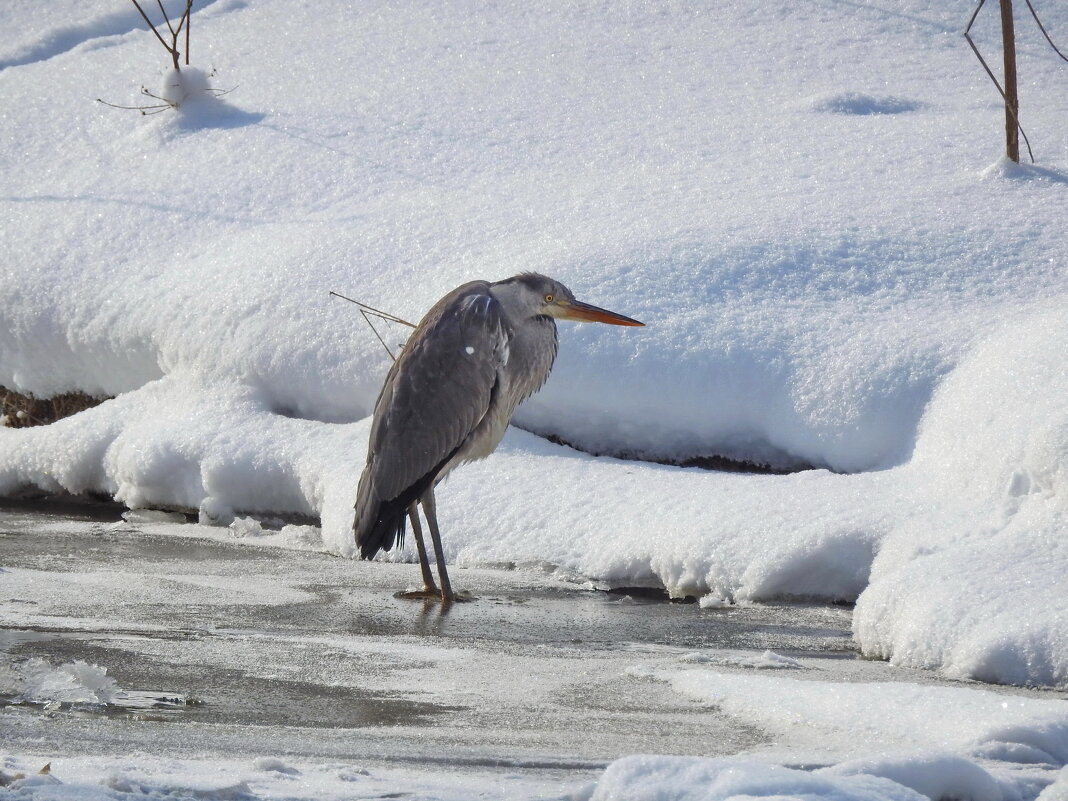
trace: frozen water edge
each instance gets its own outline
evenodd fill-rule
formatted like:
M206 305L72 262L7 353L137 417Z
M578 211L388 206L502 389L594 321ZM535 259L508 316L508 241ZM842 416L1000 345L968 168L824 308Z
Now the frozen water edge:
M106 670L117 692L195 700L189 707L153 710L37 703L3 708L7 775L30 773L50 761L55 797L120 797L123 792L167 793L179 788L202 797L345 797L403 791L422 798L548 798L577 792L621 756L641 753L754 759L795 768L833 765L864 755L865 739L845 729L828 752L819 729L799 739L780 725L791 713L776 697L804 696L789 681L801 681L817 698L842 697L870 685L874 704L905 693L919 729L938 713L922 709L936 691L1038 703L1065 695L950 684L930 674L857 659L849 637L850 610L842 607L756 605L706 609L594 592L551 575L531 571L457 570L457 583L479 597L442 615L439 607L395 599L392 592L417 576L415 565L355 562L317 553L174 535L206 529L169 523L127 523L118 531L108 522L6 512L0 518L0 564L4 564L0 665L18 665L34 658L57 667L79 660ZM783 706L782 719L748 711L746 681L764 682L757 690L770 710ZM934 748L924 735L883 728L878 735L892 746L914 736L923 749ZM1041 788L1051 766L1029 767L1030 788ZM605 775L606 788L633 769L626 761ZM671 764L642 763L647 779ZM988 733L976 716L974 732L978 740ZM712 703L702 692L725 694ZM789 671L761 669L787 663ZM33 782L19 787L32 798Z

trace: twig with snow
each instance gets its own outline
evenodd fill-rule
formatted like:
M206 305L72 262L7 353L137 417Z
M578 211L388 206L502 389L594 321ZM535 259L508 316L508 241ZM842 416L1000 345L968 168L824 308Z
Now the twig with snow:
M184 11L176 26L172 22L161 0L156 1L170 36L169 44L137 0L131 0L157 39L169 54L173 65L164 78L162 92L156 94L141 86L141 94L158 102L145 105L130 105L116 104L96 97L97 102L115 108L140 111L142 115L157 114L169 108L178 109L186 99L206 95L218 98L229 93L236 87L224 90L211 87L207 80L215 75L214 69L209 74L197 69L189 68L190 31L193 0L186 0ZM183 32L185 36L184 51L184 62L187 69L183 72L180 64L182 52L178 48L178 41Z

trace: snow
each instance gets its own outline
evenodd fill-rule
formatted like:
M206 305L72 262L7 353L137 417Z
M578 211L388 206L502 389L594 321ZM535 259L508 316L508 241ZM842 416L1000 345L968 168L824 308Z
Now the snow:
M26 773L23 769L6 772L0 767L0 795L6 798L59 801L114 801L133 798L148 799L191 798L206 801L254 801L258 799L319 799L333 801L357 798L392 798L397 786L405 786L412 797L445 801L464 801L471 798L513 798L517 801L553 801L549 796L539 795L537 785L509 779L488 780L480 777L464 777L446 781L427 782L407 771L369 771L340 764L294 764L272 757L241 761L160 759L147 764L132 756L125 759L89 758L54 763L49 774ZM73 781L60 778L66 772L84 777Z
M1066 584L1068 558L1065 468L1068 451L1068 372L1059 353L1068 343L1063 304L1054 306L1018 320L977 347L945 381L929 406L911 463L903 469L926 477L919 513L892 532L873 562L871 581L856 603L855 631L866 652L903 664L942 668L948 675L1014 683L1063 684L1068 680L1068 665L1056 655L1064 641L1064 621L1068 619Z
M362 6L231 0L197 3L180 107L147 116L94 103L139 104L141 86L177 101L167 57L133 10L112 2L11 2L0 8L1 91L0 386L44 396L75 389L115 398L45 428L0 428L0 496L27 490L106 494L133 509L192 513L239 541L352 555L352 506L374 401L389 361L355 308L328 295L334 289L413 321L456 284L536 269L566 282L580 298L645 321L645 329L561 325L560 357L546 388L523 406L497 454L455 473L438 495L447 558L461 566L540 565L613 586L654 586L700 598L702 608L783 598L855 602L854 637L864 655L962 680L1068 688L1068 367L1066 70L1025 16L1017 21L1023 120L1039 164L1018 166L1002 159L1000 100L959 34L974 4L907 0L891 8L779 1L711 9L630 3ZM857 773L769 774L737 764L636 761L615 765L595 792L609 798L615 782L659 775L698 775L719 794L777 792L852 797L930 790L924 781L899 782L890 764ZM780 475L717 473L616 458L686 459L711 454L804 471ZM997 14L985 8L972 34L992 64L999 44ZM1068 9L1050 2L1037 9L1054 40L1068 41ZM951 760L928 770L957 777L960 792L986 793L977 776ZM260 520L297 515L312 526L260 525ZM403 342L406 328L384 327L390 346ZM548 443L551 434L590 453ZM410 549L384 558L412 561Z
M711 759L644 755L624 758L610 765L590 799L715 799L739 796L787 795L814 798L962 798L1004 801L1060 792L1048 771L1062 767L1068 757L1068 723L1063 700L1014 698L971 687L926 686L901 682L846 683L699 669L650 670L637 665L629 671L640 679L668 682L677 692L717 707L747 724L760 726L775 736L774 744L744 757Z
M762 672L730 673L690 667L676 670L650 672L637 665L630 672L639 677L668 682L677 692L719 707L729 714L774 731L777 747L792 746L796 760L812 763L870 758L873 753L906 753L914 750L924 754L950 752L973 758L991 758L1012 763L1041 762L1060 766L1068 756L1068 722L1063 701L1008 696L972 687L925 686L901 682L839 683L813 678L787 678ZM1026 757L1009 747L1028 748Z
M691 758L633 756L614 763L591 795L588 801L613 801L625 798L635 801L707 801L743 797L825 798L831 801L921 801L923 796L895 783L866 775L831 777L783 767L757 764L732 759L700 760Z

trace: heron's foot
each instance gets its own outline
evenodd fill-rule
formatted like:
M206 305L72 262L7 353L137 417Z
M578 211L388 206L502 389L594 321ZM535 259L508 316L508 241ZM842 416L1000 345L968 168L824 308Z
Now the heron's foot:
M450 596L441 595L442 601L445 603L462 603L476 600L476 596L466 590L460 590L462 591L452 593Z
M476 600L476 596L465 590L448 594L444 594L435 586L423 587L423 589L399 591L394 594L394 598L409 600L440 600L443 604L462 603Z
M442 595L440 591L435 585L431 584L418 590L410 590L400 591L394 594L394 598L414 600L440 599Z

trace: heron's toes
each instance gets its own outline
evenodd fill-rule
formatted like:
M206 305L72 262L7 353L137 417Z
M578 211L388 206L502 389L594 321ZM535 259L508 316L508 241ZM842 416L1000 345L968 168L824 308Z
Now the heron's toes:
M441 596L443 603L448 604L455 602L459 603L472 601L476 600L476 596L472 595L469 591L464 590L452 593L448 595L442 593Z
M395 593L394 597L402 599L421 600L441 598L442 594L436 586L431 584L418 590L408 590Z

